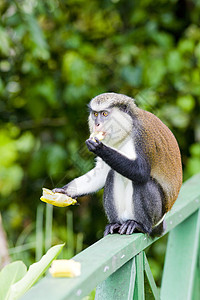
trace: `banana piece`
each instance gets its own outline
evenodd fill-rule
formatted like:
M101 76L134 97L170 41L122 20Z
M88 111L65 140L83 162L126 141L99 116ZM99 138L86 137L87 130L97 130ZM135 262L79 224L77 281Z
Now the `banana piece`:
M93 139L91 140L96 141L95 138L99 139L99 141L102 141L104 139L105 135L105 133L101 131L99 132L94 132L90 135L90 139Z
M72 259L68 260L64 259L58 259L60 260L55 260L53 261L50 269L49 270L50 274L54 277L75 277L80 276L81 272L81 266L80 262L77 262Z
M42 201L51 204L55 206L61 207L65 207L71 205L73 205L77 203L77 201L66 195L61 193L55 193L49 189L43 188L43 194L40 199Z

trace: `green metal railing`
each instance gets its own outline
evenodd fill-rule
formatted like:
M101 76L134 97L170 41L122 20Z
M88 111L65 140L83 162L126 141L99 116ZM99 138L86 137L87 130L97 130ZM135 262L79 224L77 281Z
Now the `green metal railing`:
M32 288L22 299L27 300L39 299L40 300L69 300L80 299L89 294L96 286L96 300L128 300L132 299L137 300L149 299L174 300L196 300L200 299L200 257L199 253L200 245L200 174L197 174L183 184L178 198L172 209L166 216L166 230L165 234L169 232L168 242L163 273L161 289L159 290L156 285L149 266L144 250L160 238L151 238L144 234L139 233L127 236L121 236L117 234L106 236L74 257L74 260L81 262L81 276L76 278L52 278L48 275Z

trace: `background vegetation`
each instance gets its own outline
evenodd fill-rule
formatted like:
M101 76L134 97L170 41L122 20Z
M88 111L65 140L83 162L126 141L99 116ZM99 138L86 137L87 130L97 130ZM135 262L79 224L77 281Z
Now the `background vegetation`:
M200 171L200 4L199 0L100 0L87 1L81 0L42 0L0 0L0 198L0 208L10 248L20 244L33 242L35 238L36 211L39 205L38 219L41 224L43 205L39 200L42 186L50 188L59 187L89 170L93 165L93 155L88 152L84 142L88 138L87 113L86 103L97 94L108 91L123 93L135 98L139 106L154 113L168 125L175 135L180 145L185 179ZM75 243L76 235L84 234L84 247L101 238L106 222L101 203L102 191L100 193L80 199L80 206L64 209L54 208L52 244L64 241ZM163 242L151 248L152 263L155 273L158 275L163 258ZM72 211L74 223L73 232L74 240L69 231L66 238L66 210ZM29 264L33 259L31 250L26 256L26 260ZM68 223L72 224L70 216Z

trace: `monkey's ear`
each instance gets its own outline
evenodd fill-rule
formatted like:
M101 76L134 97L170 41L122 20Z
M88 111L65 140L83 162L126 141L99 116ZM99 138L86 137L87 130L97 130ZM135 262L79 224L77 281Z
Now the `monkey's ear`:
M87 109L89 113L93 110L92 109L90 105L90 104L91 103L87 104Z
M125 103L124 105L120 105L120 108L122 111L127 113L128 109L127 105Z

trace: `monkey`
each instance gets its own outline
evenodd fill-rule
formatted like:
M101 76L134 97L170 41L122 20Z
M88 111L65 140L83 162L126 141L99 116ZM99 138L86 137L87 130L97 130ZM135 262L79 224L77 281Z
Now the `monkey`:
M93 98L88 105L89 111L89 116L88 121L90 133L99 132L103 132L104 138L102 142L97 138L90 138L86 140L87 149L96 155L96 164L94 168L84 175L80 176L61 188L56 188L52 191L63 193L73 198L92 193L104 188L103 203L105 212L109 222L104 231L104 236L115 233L131 235L136 232L146 233L152 237L162 235L165 229L165 225L164 218L166 214L172 207L178 196L182 183L182 169L181 156L178 144L173 134L170 130L160 119L150 112L140 109L135 103L134 99L125 95L111 92L101 94Z

